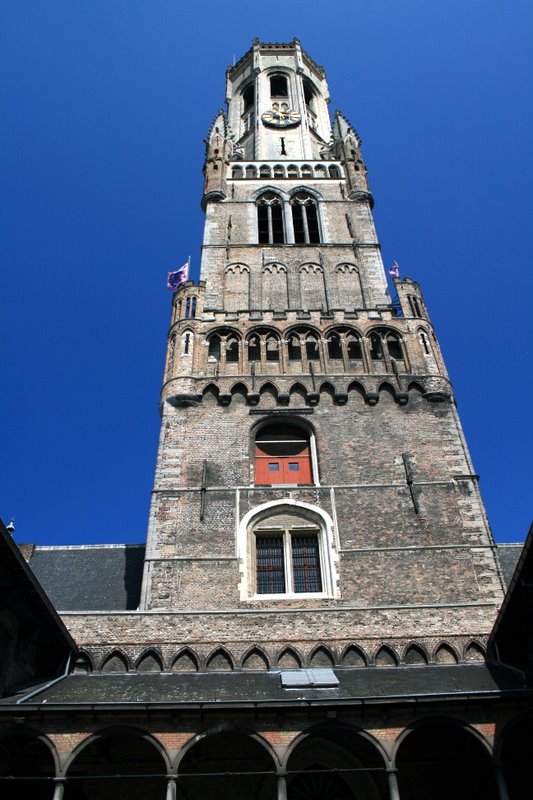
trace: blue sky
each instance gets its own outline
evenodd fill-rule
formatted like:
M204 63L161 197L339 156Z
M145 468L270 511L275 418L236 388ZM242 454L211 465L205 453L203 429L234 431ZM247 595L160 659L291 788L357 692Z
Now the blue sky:
M386 265L398 260L402 271L420 282L457 392L459 410L495 536L500 541L522 541L531 518L531 289L533 7L528 0L372 1L266 4L244 2L187 4L173 0L4 0L0 25L2 195L2 470L0 515L6 522L14 514L17 540L46 544L144 541L159 427L158 404L170 303L165 274L190 256L197 275L203 220L200 208L204 138L217 109L224 104L224 69L247 50L254 35L265 41L286 41L297 35L310 55L327 69L333 109L340 108L360 133L376 204L375 217Z

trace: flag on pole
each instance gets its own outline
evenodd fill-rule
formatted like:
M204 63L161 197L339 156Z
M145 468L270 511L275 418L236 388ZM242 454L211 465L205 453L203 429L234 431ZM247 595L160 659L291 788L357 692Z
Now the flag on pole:
M392 267L388 270L390 275L394 277L399 278L400 274L399 270L399 266L396 261L395 261Z
M177 270L168 273L167 282L167 288L170 290L175 291L188 280L189 276L190 256L186 263Z

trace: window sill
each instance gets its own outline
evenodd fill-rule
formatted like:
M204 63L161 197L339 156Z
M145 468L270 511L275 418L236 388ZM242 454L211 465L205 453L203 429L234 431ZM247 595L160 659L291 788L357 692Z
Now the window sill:
M251 602L256 602L266 600L281 600L285 601L289 600L314 599L330 599L332 596L324 592L310 593L300 592L302 593L286 593L264 594L254 594L247 599Z

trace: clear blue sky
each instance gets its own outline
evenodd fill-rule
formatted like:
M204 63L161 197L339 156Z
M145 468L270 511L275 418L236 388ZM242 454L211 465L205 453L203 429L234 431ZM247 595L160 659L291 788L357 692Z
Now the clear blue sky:
M418 0L341 0L335 3L184 2L167 0L4 0L0 24L2 196L2 468L0 516L16 516L16 539L44 544L144 541L159 427L158 402L170 305L165 273L190 255L197 275L203 221L200 209L204 139L216 110L224 104L224 69L249 48L254 35L265 41L286 41L298 36L312 57L327 69L333 109L340 108L360 133L376 203L376 222L386 265L397 259L403 272L421 283L457 392L459 409L495 535L499 541L523 540L531 517L531 290L533 6L529 0Z

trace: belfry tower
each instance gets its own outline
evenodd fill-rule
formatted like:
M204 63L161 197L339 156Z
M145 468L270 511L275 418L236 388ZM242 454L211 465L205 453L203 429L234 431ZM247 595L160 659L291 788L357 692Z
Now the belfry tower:
M285 45L257 42L226 74L227 111L217 113L206 140L203 205L206 217L199 284L188 282L174 294L161 402L162 422L142 589L143 630L151 642L178 653L174 669L226 669L348 666L471 660L480 656L503 594L492 539L455 406L453 392L419 285L409 278L394 280L397 301L391 303L372 216L373 202L357 131L339 111L330 122L325 74L295 40Z

